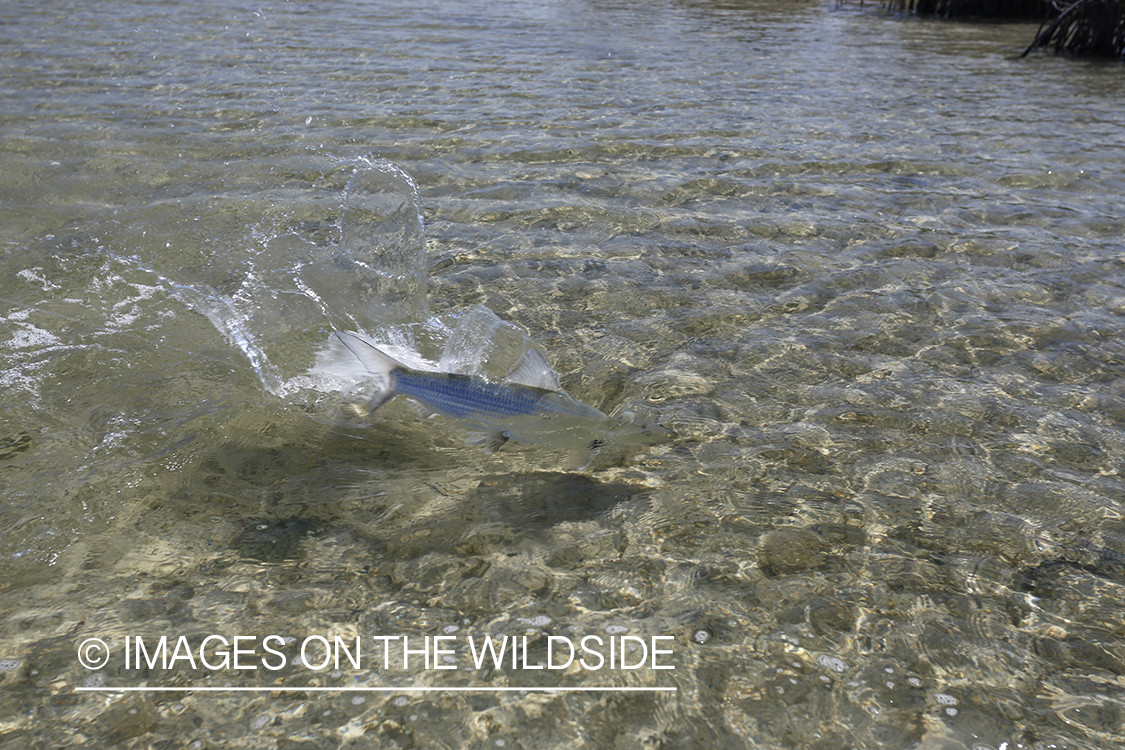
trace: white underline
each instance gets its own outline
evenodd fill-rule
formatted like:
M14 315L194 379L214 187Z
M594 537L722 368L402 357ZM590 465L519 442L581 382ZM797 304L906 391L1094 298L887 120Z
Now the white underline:
M322 687L318 686L300 687L215 687L211 686L199 687L84 687L75 687L75 692L677 692L679 688L673 687Z

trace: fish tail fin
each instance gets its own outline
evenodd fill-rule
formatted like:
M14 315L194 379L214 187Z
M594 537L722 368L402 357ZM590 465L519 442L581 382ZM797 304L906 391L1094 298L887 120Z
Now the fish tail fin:
M376 393L364 407L366 412L363 416L377 409L396 394L394 387L395 372L407 368L402 364L355 334L337 331L336 336L356 357L366 369L383 381L384 387Z

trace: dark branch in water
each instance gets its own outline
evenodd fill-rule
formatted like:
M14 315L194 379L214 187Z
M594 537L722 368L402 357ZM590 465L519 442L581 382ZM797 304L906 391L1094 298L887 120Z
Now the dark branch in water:
M964 18L968 17L1030 19L1034 20L1049 19L1059 11L1051 0L882 0L882 5L886 10L944 18ZM844 4L849 0L839 0L840 4Z
M1112 57L1122 58L1125 53L1125 4L1120 0L1076 0L1060 12L1046 29L1042 28L1035 39L1021 57L1027 55L1033 48L1051 46L1053 38L1055 51L1074 55Z
M1059 0L882 0L881 4L887 10L946 18L976 17L981 18L1042 19L1039 32L1022 56L1036 48L1053 46L1055 51L1077 56L1108 57L1122 59L1125 55L1125 0L1076 0L1068 4ZM841 5L855 0L837 0Z

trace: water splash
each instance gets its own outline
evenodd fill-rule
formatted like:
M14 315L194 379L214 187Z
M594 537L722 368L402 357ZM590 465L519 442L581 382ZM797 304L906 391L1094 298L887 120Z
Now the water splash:
M522 328L499 318L489 309L478 305L459 318L455 327L447 339L441 357L439 370L476 375L492 381L509 380L523 384L553 390L562 389L554 369L544 365L541 350Z
M463 373L498 381L510 378L526 384L558 389L558 376L547 364L539 347L524 330L480 306L438 317L430 315L427 296L428 266L420 194L410 175L384 159L357 159L344 193L338 243L317 243L290 232L262 239L250 258L243 259L222 292L211 283L176 281L176 272L147 268L176 299L206 317L232 345L244 354L266 391L284 399L311 392L316 400L329 393L359 393L370 376L331 334L334 330L358 331L411 367Z
M302 293L316 302L335 328L383 331L406 331L429 322L426 288L427 264L421 202L417 186L409 175L386 160L364 160L359 162L345 190L340 243L334 248L311 261L295 265L293 280Z

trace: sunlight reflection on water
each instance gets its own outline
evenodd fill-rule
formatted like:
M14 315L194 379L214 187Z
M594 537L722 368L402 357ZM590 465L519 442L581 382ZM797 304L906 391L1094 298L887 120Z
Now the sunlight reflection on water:
M1119 68L1042 56L1016 61L1034 26L924 22L817 4L572 2L453 6L439 2L238 8L212 3L166 6L116 2L58 10L18 1L2 11L5 113L0 114L0 381L9 397L0 415L0 609L4 631L0 681L13 701L4 736L28 744L184 742L201 747L359 744L440 747L1104 747L1120 744L1124 564L1121 367L1123 145ZM433 363L470 310L486 309L543 348L568 393L603 410L652 408L678 435L670 446L608 453L590 472L558 472L555 458L524 449L492 455L467 447L457 427L392 404L376 424L332 420L308 377L333 326L381 332ZM528 663L545 658L550 636L674 637L674 670L424 669L345 668L315 673L294 661L303 637L452 636L463 668L470 637L528 635ZM285 669L204 674L184 668L84 670L75 649L87 636L104 638L119 656L124 637L284 636ZM72 690L96 677L110 685L674 686L678 694L425 693L291 694L78 695ZM401 237L404 263L393 284L339 249L385 250L388 237ZM382 157L404 168L418 189L393 190L348 181ZM379 229L380 199L409 194L390 230ZM504 366L462 350L462 366L500 379Z

